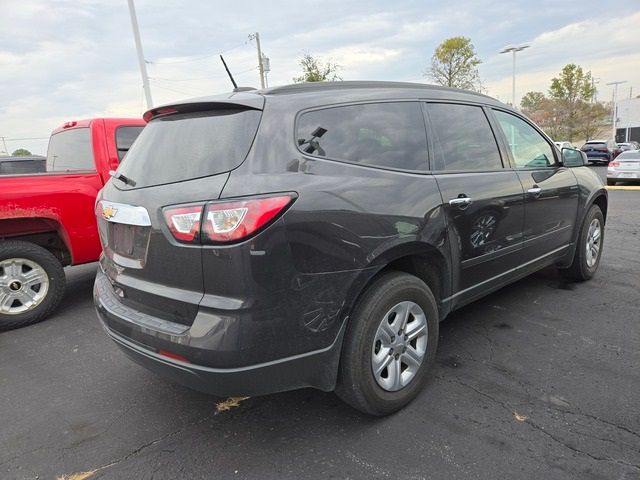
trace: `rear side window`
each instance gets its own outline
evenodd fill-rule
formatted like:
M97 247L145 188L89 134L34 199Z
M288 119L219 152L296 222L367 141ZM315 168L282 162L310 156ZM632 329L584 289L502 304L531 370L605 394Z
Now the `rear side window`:
M262 111L242 109L222 109L202 112L175 114L155 119L146 125L127 154L126 160L117 171L136 182L136 187L153 186L204 177L230 171L240 165L246 157L257 131Z
M296 136L300 150L307 154L370 166L422 171L427 170L427 143L423 117L419 102L398 102L342 106L308 112L301 115L298 122Z
M44 160L25 160L23 161L10 161L4 162L0 161L0 175L4 175L25 174L43 172L45 171L45 167Z
M116 144L118 155L118 160L121 162L129 149L144 127L142 126L121 126L116 129Z
M429 119L434 137L434 155L432 170L453 170L486 171L502 169L503 167L497 143L485 114L481 107L456 104L428 104Z
M539 132L525 121L513 115L500 111L493 111L505 136L511 151L516 168L540 168L549 167L555 165L555 159L552 148L550 145Z
M75 128L77 129L66 130L52 135L50 139L47 153L46 168L47 172L86 171L95 170L90 128Z

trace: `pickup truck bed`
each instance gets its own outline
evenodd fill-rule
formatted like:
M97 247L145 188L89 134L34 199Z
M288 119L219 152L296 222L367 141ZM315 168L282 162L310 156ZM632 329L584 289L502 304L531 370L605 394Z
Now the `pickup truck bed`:
M101 118L69 122L53 131L50 141L46 164L46 173L0 176L0 330L31 324L45 318L58 304L64 292L64 266L92 262L98 260L101 250L94 212L95 197L108 179L110 170L115 170L131 144L145 125L143 119Z

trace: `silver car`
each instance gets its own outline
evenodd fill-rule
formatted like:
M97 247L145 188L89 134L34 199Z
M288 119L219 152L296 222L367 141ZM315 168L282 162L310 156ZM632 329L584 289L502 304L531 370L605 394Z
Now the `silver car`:
M619 181L640 181L640 150L630 150L622 153L609 163L607 173L607 185L614 185Z

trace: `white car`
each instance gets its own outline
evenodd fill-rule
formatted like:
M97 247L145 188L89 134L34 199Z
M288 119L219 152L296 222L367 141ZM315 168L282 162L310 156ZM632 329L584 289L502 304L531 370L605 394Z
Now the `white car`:
M609 163L607 171L607 185L615 185L619 181L640 181L640 150L630 150L622 153Z
M563 149L561 148L568 148L575 149L571 142L567 141L554 141L555 145L561 150Z

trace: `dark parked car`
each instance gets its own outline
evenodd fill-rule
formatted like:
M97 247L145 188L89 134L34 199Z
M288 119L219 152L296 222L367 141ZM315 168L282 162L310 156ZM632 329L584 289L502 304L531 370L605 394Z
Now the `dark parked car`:
M0 175L13 175L37 173L46 171L46 157L37 155L30 155L26 156L6 156L4 157L0 156Z
M581 148L582 151L586 153L590 163L602 163L607 164L617 156L621 151L613 141L609 140L593 140L585 143Z
M489 97L458 90L414 84L375 82L337 82L287 86L200 99L154 109L145 114L148 124L111 181L103 189L96 208L104 251L94 289L97 312L108 334L135 362L195 389L219 395L255 395L306 387L335 392L348 403L368 414L383 415L398 410L418 394L435 359L439 322L455 309L548 265L556 265L572 280L589 280L599 266L608 196L599 177L586 167L578 150L558 150L550 139L518 112Z

